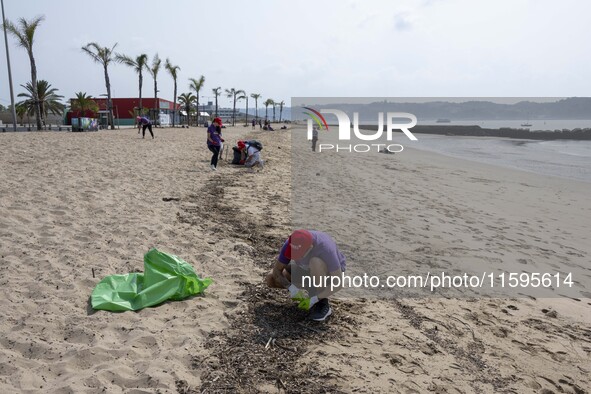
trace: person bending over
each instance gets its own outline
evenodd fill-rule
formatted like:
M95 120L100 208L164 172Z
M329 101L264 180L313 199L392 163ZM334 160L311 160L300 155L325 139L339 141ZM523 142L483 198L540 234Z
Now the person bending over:
M328 234L319 231L302 229L294 231L284 243L280 251L275 264L266 277L266 284L272 288L283 288L288 289L291 298L299 302L299 308L310 310L309 319L316 321L323 321L333 313L327 298L339 289L331 289L328 284L331 276L341 276L346 267L346 260L344 256L339 250L335 242ZM308 296L306 298L302 289L307 290Z
M150 120L150 119L145 116L138 116L137 115L136 120L138 124L138 135L140 131L140 126L142 130L142 138L145 138L145 133L146 129L148 129L152 137L152 139L154 139L154 135L152 129L152 124Z
M260 152L262 148L262 145L256 141L252 142L248 142L238 141L238 147L241 151L245 153L246 157L244 164L244 166L251 169L251 171L254 171L254 166L258 166L262 169L264 166L264 162L260 155Z

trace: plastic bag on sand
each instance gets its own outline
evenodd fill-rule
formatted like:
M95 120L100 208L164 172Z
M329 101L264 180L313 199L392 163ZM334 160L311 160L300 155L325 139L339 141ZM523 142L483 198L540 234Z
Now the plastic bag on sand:
M113 311L139 310L143 308L157 305L168 300L180 300L193 295L201 293L212 283L212 279L208 278L201 279L196 274L192 266L176 256L161 252L156 249L151 249L144 257L144 273L131 273L123 275L115 275L107 276L98 283L91 294L91 304L94 309Z

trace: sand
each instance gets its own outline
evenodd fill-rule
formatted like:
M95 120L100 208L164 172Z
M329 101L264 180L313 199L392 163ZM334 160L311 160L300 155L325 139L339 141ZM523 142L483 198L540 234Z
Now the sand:
M384 296L339 297L333 302L334 314L326 324L313 324L288 300L284 291L266 289L261 281L292 225L290 132L253 132L264 144L265 170L252 174L223 162L215 173L208 168L210 153L205 147L205 129L185 129L155 129L156 140L140 139L134 130L87 133L44 132L0 133L0 392L351 392L452 393L491 392L582 393L591 391L591 301L588 297L532 298L396 298ZM392 237L402 240L393 261L472 261L523 260L528 269L546 269L557 261L589 275L589 184L480 165L424 152L410 151L387 157L384 170L395 181L397 194L409 205L397 211ZM93 288L103 276L143 270L143 254L153 247L178 255L193 265L198 273L216 281L204 295L135 312L115 313L92 311L87 301ZM318 216L318 226L339 241L390 218L377 216L369 220L332 221ZM356 212L341 213L338 200L317 199L308 203L316 210L350 219ZM252 133L249 126L226 129L227 142ZM342 246L353 262L363 260L363 252L350 243ZM355 174L336 154L325 158ZM313 166L315 157L306 152L299 159ZM316 190L322 175L311 179L306 187ZM358 242L368 245L381 242L368 236ZM333 185L323 192L334 195Z

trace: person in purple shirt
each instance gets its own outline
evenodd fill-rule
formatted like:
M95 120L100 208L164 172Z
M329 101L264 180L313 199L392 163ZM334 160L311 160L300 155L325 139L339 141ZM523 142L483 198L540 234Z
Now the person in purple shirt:
M216 117L208 128L207 133L207 145L209 150L213 153L211 159L210 166L212 170L216 170L217 167L220 150L224 141L223 137L221 139L222 131L221 133L222 121L220 117Z
M138 124L138 135L140 131L140 126L142 129L142 138L145 138L145 133L146 129L148 129L152 137L152 139L154 139L154 135L152 129L152 124L149 118L148 118L144 116L138 116L137 115L136 120Z
M314 282L319 285L321 280L308 282L311 286L307 287L310 298L304 298L301 288L306 284L302 277L307 276L313 278L328 278L332 276L340 276L346 269L346 259L339 250L334 240L326 233L313 230L295 230L283 244L273 268L266 277L266 284L272 288L287 288L292 299L299 300L301 304L310 309L310 318L315 321L323 321L333 313L327 298L335 291L326 286L314 287Z

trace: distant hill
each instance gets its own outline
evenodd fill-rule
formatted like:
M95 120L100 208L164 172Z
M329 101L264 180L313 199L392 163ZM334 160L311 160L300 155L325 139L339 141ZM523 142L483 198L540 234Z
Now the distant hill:
M406 112L411 113L423 120L449 119L454 120L510 120L583 119L591 119L591 97L567 98L552 102L543 102L523 101L513 104L500 104L489 101L481 101L475 100L458 103L443 101L436 101L421 103L406 102L402 103L394 103L386 101L375 102L370 104L341 104L311 105L315 110L331 108L342 110L349 114L359 112L360 121L375 121L377 112ZM297 116L297 121L308 117L302 113L302 108L293 107L293 111Z

